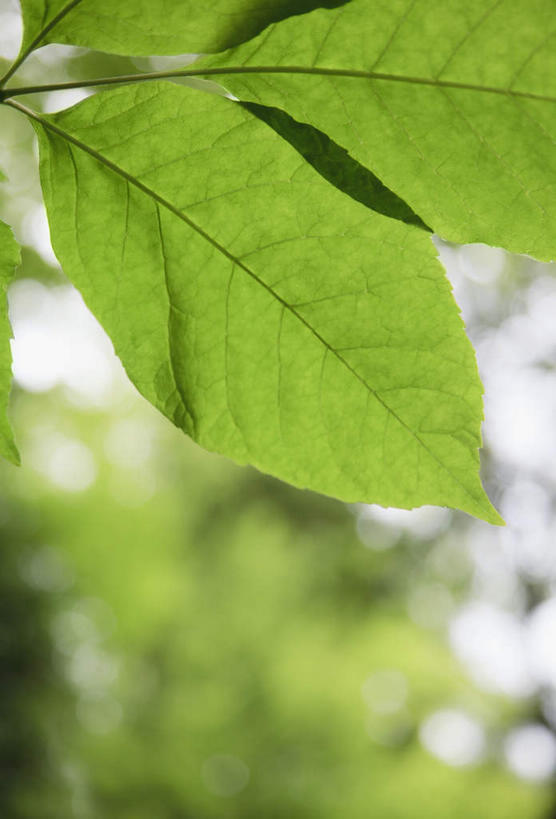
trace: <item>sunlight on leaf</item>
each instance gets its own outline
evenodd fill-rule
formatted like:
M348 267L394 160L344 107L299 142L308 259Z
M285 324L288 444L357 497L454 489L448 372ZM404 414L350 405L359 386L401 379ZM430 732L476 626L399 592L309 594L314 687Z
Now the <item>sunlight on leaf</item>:
M15 464L20 464L19 454L13 438L13 433L7 417L7 408L12 379L11 365L12 361L9 340L12 334L7 311L6 290L14 275L16 267L20 261L20 249L14 238L10 228L4 223L0 221L0 280L2 295L2 300L0 308L0 454Z
M322 130L374 173L444 239L460 243L482 242L546 260L556 257L554 226L556 219L556 155L553 135L556 131L556 53L553 46L554 8L553 0L536 0L532 4L516 0L500 0L488 6L456 0L387 0L354 0L339 9L316 11L295 20L286 20L267 29L258 39L202 63L238 98L280 108L296 119Z
M309 125L297 122L284 112L278 109L247 102L240 105L266 123L285 139L326 179L332 184L369 208L385 215L430 231L420 218L394 193L384 186L380 180L366 168L353 160L345 150L336 144L325 134Z
M55 251L65 271L108 332L127 371L141 393L200 444L299 485L342 498L410 508L425 503L458 507L497 524L500 519L485 497L477 474L482 412L481 387L472 350L430 237L424 230L376 214L328 184L276 133L236 103L164 82L105 92L55 116L31 115L40 140L42 182Z
M297 15L319 7L335 7L347 0L247 0L214 0L209 3L200 3L193 0L157 0L120 0L116 3L111 0L22 0L24 27L23 50L40 38L34 47L51 43L78 45L112 53L135 55L199 53L218 51L247 40L257 34L269 24L292 15Z

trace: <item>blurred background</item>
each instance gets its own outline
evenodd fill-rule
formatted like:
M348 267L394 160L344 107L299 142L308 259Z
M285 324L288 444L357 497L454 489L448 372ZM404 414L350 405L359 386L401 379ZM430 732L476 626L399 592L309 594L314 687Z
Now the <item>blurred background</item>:
M556 268L482 246L456 247L437 241L477 353L486 392L483 465L488 491L509 524L502 530L445 509L427 508L407 512L344 504L288 486L201 450L160 416L130 386L106 336L62 274L51 251L40 193L32 129L23 118L4 108L0 112L0 162L9 179L0 184L0 218L11 224L24 247L22 265L9 294L15 377L11 411L24 466L0 464L0 803L6 819L260 819L363 819L556 818L556 321ZM168 61L134 61L51 45L37 53L18 74L18 84L75 79L163 67ZM0 54L7 61L18 51L21 24L17 2L0 0ZM28 103L49 112L79 101L85 92L40 95Z

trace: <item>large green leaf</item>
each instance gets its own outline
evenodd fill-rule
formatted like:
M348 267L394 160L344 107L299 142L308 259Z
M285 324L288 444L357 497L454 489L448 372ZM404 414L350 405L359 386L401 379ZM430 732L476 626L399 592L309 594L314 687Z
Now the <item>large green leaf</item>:
M1 294L0 311L0 455L18 465L20 461L18 451L14 441L13 434L7 415L7 408L12 379L11 365L12 361L9 340L11 336L11 330L7 311L6 290L13 277L16 268L20 260L20 249L14 238L10 228L4 223L0 221L0 290Z
M239 98L282 108L297 120L320 128L371 170L441 236L455 242L484 242L545 259L556 258L556 50L554 46L556 7L554 0L502 0L486 5L480 0L354 0L340 9L319 11L269 27L258 39L202 63Z
M246 40L258 33L269 24L290 15L302 13L318 7L335 7L346 0L240 0L213 0L209 3L203 3L198 0L72 0L22 0L24 31L22 51L52 42L83 46L113 53L133 55L196 53L217 51Z
M481 392L474 356L430 237L423 229L375 213L329 185L299 154L262 122L235 103L165 82L104 92L67 111L51 116L32 115L40 141L42 183L55 251L66 272L108 332L134 384L155 405L200 444L293 482L343 499L406 507L429 503L458 507L492 522L501 521L484 494L478 476L478 448L480 444Z

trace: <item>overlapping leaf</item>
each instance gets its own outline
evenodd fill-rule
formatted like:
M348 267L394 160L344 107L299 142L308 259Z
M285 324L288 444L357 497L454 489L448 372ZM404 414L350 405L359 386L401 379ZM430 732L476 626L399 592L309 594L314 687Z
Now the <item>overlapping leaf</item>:
M19 454L13 438L13 433L7 415L7 408L12 379L11 365L12 361L9 340L11 336L11 330L7 311L6 290L12 279L20 259L19 247L13 236L10 228L4 223L0 221L0 292L1 296L0 309L0 454L15 464L19 463Z
M430 237L423 229L375 213L331 186L285 141L239 105L165 82L102 93L57 116L34 116L41 152L41 176L54 247L62 265L108 332L133 382L151 402L204 447L252 464L293 483L342 498L406 507L429 503L458 507L492 522L500 522L479 484L477 448L480 444L481 392L474 356Z
M50 43L71 44L119 54L136 55L197 53L217 51L247 40L272 22L322 6L337 6L346 0L246 0L215 0L205 3L192 0L80 0L22 0L24 31L22 51Z
M555 45L556 17L554 0L497 0L486 5L478 0L355 0L338 9L319 11L271 26L255 40L205 62L208 72L221 73L221 80L238 98L284 109L297 120L312 124L329 135L374 173L440 235L455 242L484 242L545 259L556 258L556 52Z

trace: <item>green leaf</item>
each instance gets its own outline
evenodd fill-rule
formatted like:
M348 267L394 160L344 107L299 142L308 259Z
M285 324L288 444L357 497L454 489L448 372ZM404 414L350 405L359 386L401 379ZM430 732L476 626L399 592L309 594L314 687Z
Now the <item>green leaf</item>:
M20 248L13 236L11 229L4 223L0 221L0 286L2 294L0 309L0 455L17 465L21 462L7 414L7 410L12 378L11 366L12 360L9 340L12 334L7 309L6 290L14 275L16 267L20 261Z
M51 117L31 114L40 140L41 176L54 249L65 271L108 332L129 375L143 395L200 444L289 481L339 498L407 508L427 503L458 507L496 524L501 520L484 494L478 475L482 401L474 356L430 236L420 228L375 213L329 185L286 141L236 103L165 82L105 92Z
M258 39L204 62L208 73L217 78L239 99L281 108L297 120L321 129L371 171L443 238L456 242L483 242L546 259L556 258L556 150L556 51L554 47L555 0L499 0L486 6L478 0L355 0L336 10L320 10L270 27Z
M333 142L327 135L315 128L298 122L281 110L260 105L255 103L245 102L240 105L266 123L285 139L329 182L355 199L373 210L395 219L430 230L405 202L387 188L383 184L374 174L351 158L345 149Z
M199 53L218 51L249 39L266 27L269 23L319 7L335 7L346 0L224 0L213 0L209 3L201 3L196 0L95 0L22 0L24 27L22 52L49 43L60 43L81 46L118 54L135 55Z

